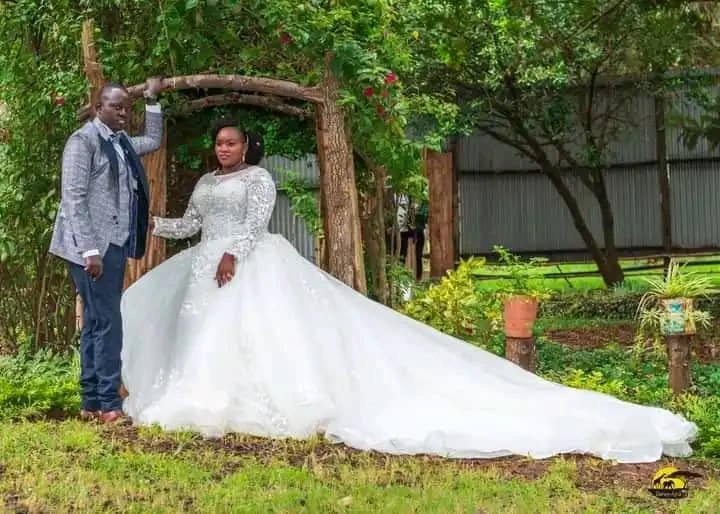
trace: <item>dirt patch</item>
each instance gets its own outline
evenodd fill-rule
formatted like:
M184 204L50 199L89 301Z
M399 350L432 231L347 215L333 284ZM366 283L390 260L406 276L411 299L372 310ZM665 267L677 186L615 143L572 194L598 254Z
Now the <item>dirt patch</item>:
M310 469L320 466L325 469L347 465L353 467L374 466L380 469L390 469L395 464L420 463L424 468L455 466L459 469L497 472L505 479L537 480L543 477L556 459L535 460L517 456L488 459L448 459L432 456L396 456L375 452L360 451L343 445L317 441L303 441L259 438L240 435L229 435L216 439L205 439L198 437L187 442L179 443L171 440L140 437L137 428L131 426L102 428L106 434L125 446L135 450L179 455L189 451L208 450L234 456L251 458L264 462L279 460L292 466ZM591 491L609 488L640 489L649 487L653 474L662 467L671 465L681 469L700 473L703 477L692 480L691 487L699 488L710 478L720 478L720 469L698 461L665 459L660 462L637 464L618 464L582 455L568 455L563 458L576 463L575 484L579 489ZM241 462L230 461L215 478L219 480L243 467ZM401 484L407 480L399 469L389 482Z
M10 493L5 496L5 500L4 505L6 512L11 512L15 514L25 514L29 513L29 509L22 500L20 494Z
M636 325L632 323L612 325L592 326L573 329L549 330L545 332L544 336L551 341L577 349L593 349L602 348L611 344L616 344L627 347L635 344ZM691 343L694 355L699 362L708 363L720 362L720 325L706 334L699 334L694 336Z
M634 340L636 328L633 323L602 326L592 326L574 329L550 330L545 333L544 336L554 342L575 348L582 349L586 348L589 349L601 348L613 343L623 346L629 346L634 344Z

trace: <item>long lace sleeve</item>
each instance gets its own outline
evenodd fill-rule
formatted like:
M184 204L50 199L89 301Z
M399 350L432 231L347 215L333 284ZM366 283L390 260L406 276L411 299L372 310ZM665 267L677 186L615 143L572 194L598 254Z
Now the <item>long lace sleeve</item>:
M202 217L191 198L183 218L168 218L154 217L155 227L152 235L168 239L183 239L191 237L199 232L202 226Z
M226 252L241 260L248 256L255 246L258 235L266 231L274 208L276 197L276 188L271 176L267 171L260 169L251 178L248 184L247 209L245 224L242 232Z

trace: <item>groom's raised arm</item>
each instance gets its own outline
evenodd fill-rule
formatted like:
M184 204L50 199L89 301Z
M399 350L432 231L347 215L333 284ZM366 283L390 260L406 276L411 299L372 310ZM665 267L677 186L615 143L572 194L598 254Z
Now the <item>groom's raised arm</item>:
M146 104L145 119L145 125L144 134L140 136L129 137L130 141L136 153L140 156L158 150L162 144L164 124L162 109L159 103L153 104Z

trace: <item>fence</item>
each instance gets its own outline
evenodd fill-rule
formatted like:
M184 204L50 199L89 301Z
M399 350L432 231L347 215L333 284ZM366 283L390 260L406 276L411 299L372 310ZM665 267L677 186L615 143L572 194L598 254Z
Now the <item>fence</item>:
M492 253L493 246L498 244L517 252L548 254L584 252L585 246L576 229L569 213L555 189L534 163L518 155L517 151L485 135L477 133L460 140L457 149L459 250L461 255L482 255ZM661 252L663 247L656 147L655 104L652 96L639 91L628 105L626 116L629 123L609 147L610 168L605 175L614 215L616 241L623 254ZM711 150L705 141L692 150L683 144L679 127L668 125L665 130L671 198L673 246L679 252L717 251L720 247L720 153ZM594 198L570 173L565 180L575 195L594 235L602 242L602 228L599 208ZM666 99L666 120L674 112L699 118L700 113L681 92Z

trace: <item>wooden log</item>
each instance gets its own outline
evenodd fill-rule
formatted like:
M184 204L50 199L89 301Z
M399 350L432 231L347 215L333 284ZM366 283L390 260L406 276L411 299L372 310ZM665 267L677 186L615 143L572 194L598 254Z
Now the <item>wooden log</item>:
M506 337L505 346L505 358L526 370L535 373L537 365L537 358L535 342L534 338L522 339Z
M317 104L322 103L326 100L320 87L304 86L293 82L271 78L236 75L199 74L166 78L162 80L161 91L175 91L193 89L199 90L218 89L262 94L277 97L291 98L311 102ZM143 83L128 87L128 92L132 100L141 98L147 84ZM86 105L78 111L78 117L81 121L87 119L89 106Z
M91 87L90 91L89 106L89 116L94 116L95 108L99 101L100 93L106 81L105 80L103 69L99 61L95 45L94 38L95 25L94 20L88 19L83 22L82 33L82 40L84 71L86 76Z
M81 39L83 54L84 71L87 79L90 86L88 106L86 108L87 117L94 117L95 113L95 106L98 104L101 90L105 83L105 79L102 66L99 61L95 45L94 38L95 24L93 19L88 19L83 22ZM76 291L76 327L79 332L82 328L83 324L83 304L78 293Z
M312 117L314 113L303 108L285 103L279 98L271 96L265 96L257 94L243 94L235 92L218 95L213 95L183 103L174 108L174 114L183 115L187 115L205 108L237 104L255 106L269 109L284 114L301 118L307 118Z
M145 168L150 194L150 204L149 208L151 216L164 216L166 211L167 187L167 130L164 130L163 143L158 150L150 154L143 156L142 160ZM152 237L148 230L146 251L145 256L139 260L129 259L126 270L124 288L127 288L149 271L163 262L166 257L166 243L164 239Z
M674 335L670 336L666 336L666 340L668 356L669 385L675 395L684 393L690 388L691 382L690 352L692 336L682 335Z
M455 179L453 167L452 153L442 153L426 150L424 160L426 174L428 179L429 191L429 226L431 277L441 277L455 267L455 214L454 203Z

